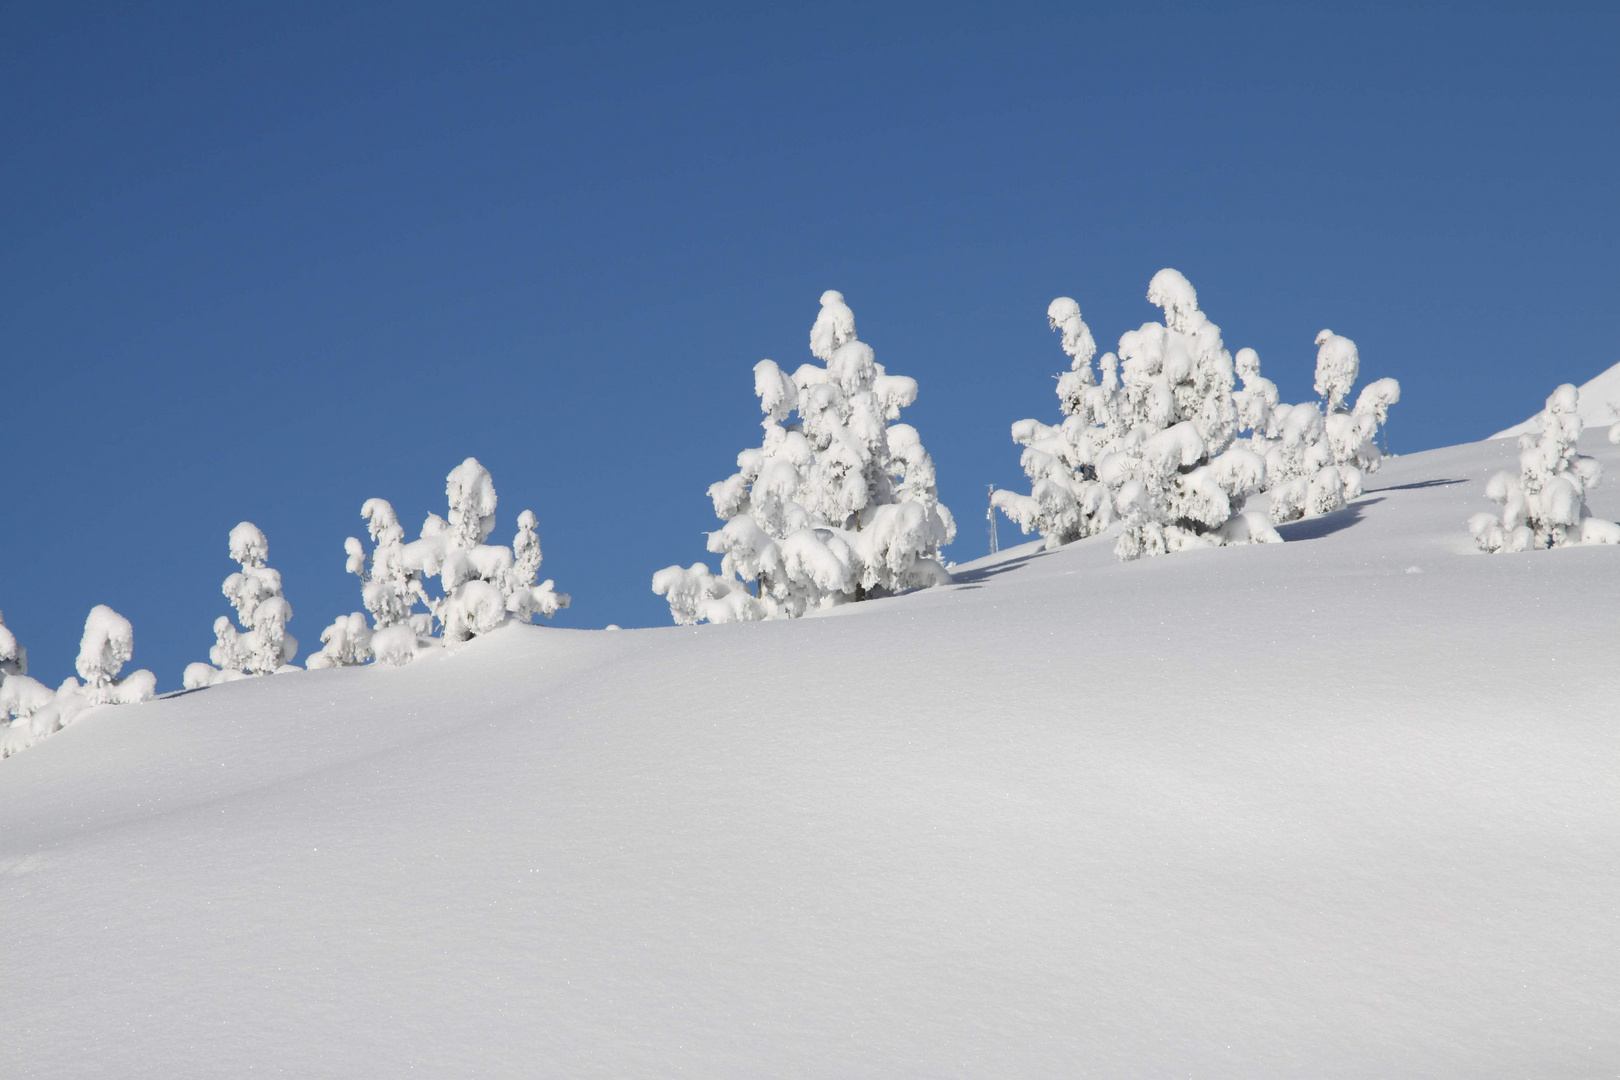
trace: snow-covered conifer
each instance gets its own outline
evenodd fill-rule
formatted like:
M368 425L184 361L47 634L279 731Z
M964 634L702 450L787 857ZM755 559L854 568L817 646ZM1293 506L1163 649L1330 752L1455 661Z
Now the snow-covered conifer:
M293 613L283 594L280 573L267 565L268 543L262 531L252 523L243 521L231 530L228 537L229 555L241 568L226 578L221 589L236 611L238 626L233 626L229 617L221 616L213 624L217 642L210 650L211 665L194 662L185 669L182 682L188 690L243 677L273 673L288 667L298 648L297 639L285 631Z
M68 725L85 709L102 704L134 704L153 698L157 689L154 673L142 668L119 680L122 667L133 655L133 631L129 621L105 605L96 605L87 618L76 663L77 670L85 684L70 676L54 691L27 675L26 653L0 616L0 758L9 757Z
M531 510L525 510L519 515L517 532L513 542L513 564L505 590L507 610L521 622L529 623L536 614L549 618L570 603L570 596L556 591L554 580L548 579L536 584L542 553L537 528L537 519Z
M1258 356L1250 350L1240 350L1237 365L1246 387L1237 394L1240 427L1252 433L1243 443L1266 458L1270 521L1276 524L1335 511L1361 494L1364 474L1378 471L1382 457L1375 442L1378 431L1387 420L1389 407L1400 400L1399 382L1381 377L1363 388L1353 408L1344 407L1359 372L1359 352L1353 340L1324 329L1316 338L1318 352L1314 386L1323 399L1321 408L1315 403L1279 404L1274 384L1260 376Z
M417 540L407 543L393 506L383 499L369 499L361 509L374 545L369 562L361 540L351 537L345 543L348 571L362 578L362 600L373 621L369 650L380 663L401 664L413 658L438 624L445 641L458 642L493 629L511 615L526 623L536 614L550 617L571 601L548 580L534 584L542 558L535 515L523 510L513 547L485 544L496 523L497 494L489 471L469 456L446 477L448 518L428 514ZM431 596L425 583L438 577L441 595ZM426 611L414 611L419 603Z
M1576 446L1583 429L1577 387L1565 383L1553 391L1538 419L1541 429L1520 436L1519 476L1500 471L1487 482L1486 496L1503 507L1500 514L1482 513L1474 515L1467 524L1482 552L1519 552L1532 548L1598 543L1620 543L1620 524L1591 516L1585 496L1601 479L1601 466L1594 458L1578 453Z
M134 646L132 625L127 619L106 605L96 605L87 618L76 663L77 673L85 680L84 695L89 704L129 704L147 700L154 696L156 681L152 672L141 669L122 679L117 678L124 663L132 658Z
M1265 462L1247 448L1231 445L1241 422L1268 424L1276 388L1260 377L1253 350L1244 350L1245 390L1235 395L1233 358L1224 346L1218 327L1200 310L1195 289L1179 271L1164 268L1150 281L1147 298L1164 312L1164 323L1150 323L1121 336L1117 352L1099 358L1100 377L1092 370L1093 338L1072 298L1058 298L1048 309L1048 324L1059 332L1072 369L1059 378L1058 393L1065 420L1056 428L1028 419L1013 426L1013 440L1026 448L1021 462L1033 485L1029 496L997 491L994 503L1026 532L1039 530L1050 547L1099 532L1117 518L1122 526L1115 550L1121 560L1193 547L1278 540L1263 516L1246 510L1246 499L1265 485Z
M17 640L0 615L0 759L25 749L57 729L56 693L27 675L27 651Z
M955 522L938 497L935 467L914 427L894 422L917 395L916 380L888 374L856 332L855 318L840 292L828 290L810 333L810 353L825 366L806 363L790 376L768 359L754 366L755 390L764 414L762 444L737 456L738 472L710 487L708 493L723 527L709 534L708 550L722 556L719 575L702 565L667 567L653 577L653 590L667 599L678 623L737 621L801 616L809 611L865 597L870 591L899 592L949 580L938 551L954 537Z
M340 616L321 633L322 649L306 658L305 667L311 670L363 664L372 658L372 633L363 612L353 612L346 616Z
M1049 549L1100 532L1115 520L1112 494L1098 478L1096 468L1103 455L1118 448L1120 443L1117 366L1111 353L1106 358L1101 382L1091 367L1097 346L1075 300L1062 296L1048 306L1048 325L1061 334L1061 348L1071 359L1071 368L1058 378L1056 390L1065 420L1056 428L1032 419L1020 420L1012 426L1012 441L1024 447L1020 462L1033 487L1028 495L1004 490L993 492L992 503L1027 534L1037 531Z

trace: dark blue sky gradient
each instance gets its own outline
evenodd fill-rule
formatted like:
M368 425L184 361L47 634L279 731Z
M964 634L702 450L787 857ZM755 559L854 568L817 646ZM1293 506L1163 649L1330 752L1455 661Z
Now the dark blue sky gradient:
M1325 325L1358 341L1366 376L1396 375L1405 389L1390 426L1393 449L1405 452L1478 438L1529 415L1558 381L1583 381L1616 361L1617 11L1612 5L1514 11L1477 5L1140 7L1125 15L1078 8L817 7L672 13L649 8L167 5L117 8L9 5L0 26L0 325L6 488L0 530L0 606L46 682L69 675L85 612L105 601L135 622L138 664L170 689L211 644L230 526L249 518L267 531L306 655L331 617L361 606L341 549L367 496L390 498L411 530L443 503L443 476L469 453L492 469L501 500L496 542L509 542L518 510L537 511L549 574L576 599L562 626L662 625L668 612L647 587L653 570L706 557L702 532L716 526L704 491L758 435L750 367L763 356L797 367L822 289L842 289L879 361L922 385L907 419L919 428L963 528L952 558L983 554L985 484L1022 485L1010 422L1058 417L1051 376L1065 365L1043 313L1052 296L1074 295L1103 347L1156 314L1143 297L1154 270L1181 268L1233 349L1250 344L1288 401L1311 398L1312 338Z

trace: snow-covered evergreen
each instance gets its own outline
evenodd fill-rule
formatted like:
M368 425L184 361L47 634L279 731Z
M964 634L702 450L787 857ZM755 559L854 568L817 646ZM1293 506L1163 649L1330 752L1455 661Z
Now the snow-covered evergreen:
M805 363L790 376L768 359L754 366L755 390L764 414L762 444L737 456L738 472L708 488L717 516L725 525L709 535L708 550L723 557L718 575L703 564L667 567L653 576L653 590L667 599L676 623L718 622L797 617L810 611L864 598L871 592L896 593L949 580L938 551L955 537L954 519L938 497L934 465L913 426L895 422L918 393L914 379L888 374L856 332L854 316L840 292L828 290L810 333L810 354L823 365Z
M1381 378L1364 386L1353 407L1345 407L1360 371L1359 351L1353 340L1325 329L1315 338L1318 349L1314 386L1323 403L1277 404L1274 386L1259 376L1257 356L1239 366L1252 370L1258 396L1264 397L1266 386L1271 389L1269 410L1256 403L1244 410L1243 422L1252 433L1248 443L1267 458L1269 518L1275 524L1332 512L1361 494L1364 475L1379 470L1382 456L1377 446L1377 433L1387 420L1389 408L1400 400L1400 384L1392 378ZM1245 373L1246 388L1251 377Z
M130 704L148 700L154 696L156 683L154 673L142 668L123 678L118 678L124 664L133 657L134 635L130 621L106 605L96 605L87 617L75 666L79 676L85 680L84 694L88 704Z
M305 663L306 668L313 670L362 664L372 658L372 631L363 612L353 612L348 615L338 617L321 633L322 649L308 657Z
M213 626L217 641L210 651L211 664L192 663L183 672L183 685L189 690L239 678L274 673L289 666L298 649L297 639L285 631L293 613L283 594L280 573L267 565L268 543L263 532L254 523L242 521L228 535L229 555L241 568L223 581L222 590L236 612L238 627L226 615L218 618Z
M992 503L1027 534L1038 532L1049 549L1100 532L1115 520L1112 494L1098 478L1097 466L1103 456L1121 445L1118 366L1113 354L1105 355L1100 382L1091 365L1097 346L1075 300L1065 297L1054 300L1048 308L1048 326L1061 333L1062 350L1071 357L1071 368L1058 378L1056 390L1064 422L1054 427L1033 419L1019 420L1012 428L1012 440L1025 448L1020 463L1033 486L1029 495L1001 489L992 494Z
M570 597L557 591L552 580L534 583L542 559L536 519L531 510L521 512L513 547L485 543L494 527L498 497L489 471L470 456L446 477L448 518L429 513L417 540L407 543L392 504L382 499L367 499L361 510L374 546L369 558L359 538L346 539L347 570L362 578L362 602L374 621L367 643L371 656L382 663L401 664L413 658L437 628L446 642L456 642L490 631L510 617L526 623L537 614L549 617L570 604ZM321 667L365 661L351 615L333 623ZM430 594L426 586L432 578L439 578L440 596Z
M1485 495L1502 507L1499 514L1482 512L1469 519L1468 527L1480 549L1490 554L1585 543L1620 544L1620 524L1592 516L1586 504L1587 493L1600 483L1602 469L1596 459L1579 453L1576 447L1584 425L1579 409L1579 392L1573 384L1562 384L1550 395L1542 413L1536 418L1539 428L1519 435L1519 475L1498 471L1487 483ZM1620 442L1620 428L1610 431L1610 442Z
M156 681L154 673L142 668L120 679L119 674L134 652L133 628L127 619L106 605L96 605L87 617L75 666L85 684L70 676L54 691L27 675L26 654L0 618L0 721L0 758L12 755L70 724L79 714L96 705L135 704L155 697Z
M1240 421L1232 358L1222 342L1219 328L1200 310L1195 289L1179 271L1166 268L1151 279L1147 298L1164 312L1164 323L1150 323L1121 336L1117 353L1105 353L1099 361L1100 379L1091 364L1096 345L1075 301L1061 297L1048 308L1049 325L1059 332L1072 369L1059 378L1057 390L1065 420L1056 428L1028 419L1013 425L1013 440L1026 448L1021 461L1033 484L1029 496L997 491L995 504L1026 532L1038 531L1050 547L1099 532L1117 518L1123 525L1114 551L1121 560L1195 547L1278 539L1262 515L1246 510L1246 499L1265 485L1265 462L1257 455L1232 443Z

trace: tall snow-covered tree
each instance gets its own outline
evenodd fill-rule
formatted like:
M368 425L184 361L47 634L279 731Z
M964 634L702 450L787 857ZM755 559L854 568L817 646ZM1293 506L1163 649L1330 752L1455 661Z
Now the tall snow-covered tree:
M1474 515L1467 524L1479 548L1489 554L1577 544L1620 544L1620 524L1591 516L1585 497L1601 480L1601 465L1594 458L1578 453L1577 444L1583 428L1577 387L1565 383L1555 389L1538 418L1541 430L1519 436L1519 475L1499 471L1487 482L1486 496L1502 507L1500 514L1482 513Z
M298 648L297 639L285 631L293 613L283 594L280 573L267 565L268 543L262 531L252 523L243 521L231 530L228 537L229 555L241 568L226 578L221 589L236 611L239 628L223 615L214 622L216 643L210 650L211 664L193 663L184 670L183 685L189 690L239 678L273 673L288 667Z
M523 510L513 548L485 543L494 527L498 498L490 473L471 456L447 475L448 519L430 513L415 541L407 543L392 505L381 499L369 499L361 509L374 545L369 562L362 541L352 537L345 541L348 571L362 577L362 602L374 621L368 644L371 654L382 663L408 663L437 626L445 641L458 642L493 629L510 616L527 623L537 614L549 617L571 602L550 580L535 584L541 556L535 516ZM352 616L337 620L328 630L339 644L331 647L331 665L361 662L365 657L345 644L359 640L350 627ZM425 584L438 577L441 595L431 596Z
M938 496L934 464L913 426L894 422L918 394L914 379L888 374L856 332L854 315L840 292L828 290L810 333L810 354L823 364L804 363L790 376L768 359L754 366L755 388L764 415L762 445L739 454L737 472L708 489L722 527L709 535L708 550L723 557L718 575L702 563L664 568L653 577L653 590L667 599L676 623L740 621L797 617L817 608L937 584L949 579L938 551L955 536L955 522Z

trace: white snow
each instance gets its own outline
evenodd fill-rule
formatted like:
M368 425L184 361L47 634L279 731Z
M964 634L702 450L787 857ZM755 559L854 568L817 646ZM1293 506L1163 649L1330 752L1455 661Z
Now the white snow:
M1579 414L1586 428L1608 427L1620 421L1620 362L1578 387L1580 405ZM1491 439L1502 439L1540 431L1540 411L1520 423L1493 435Z
M1619 551L1585 546L1485 558L1463 529L1492 473L1517 466L1512 444L1487 442L1391 459L1348 509L1280 527L1286 541L1119 564L1111 531L1043 554L1037 541L955 569L957 583L799 620L602 633L507 625L399 668L373 665L244 680L139 705L86 710L70 728L0 764L0 977L8 1012L0 1073L33 1077L396 1076L1268 1076L1608 1076L1620 1057L1620 780ZM1595 432L1580 445L1615 473L1620 451ZM1620 515L1618 485L1591 493L1594 513Z

